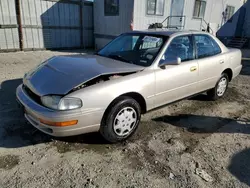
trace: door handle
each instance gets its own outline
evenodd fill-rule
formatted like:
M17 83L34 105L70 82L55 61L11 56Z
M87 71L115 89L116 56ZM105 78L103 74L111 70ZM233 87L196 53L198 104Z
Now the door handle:
M220 60L219 63L222 64L224 63L224 60Z
M190 68L191 73L192 72L197 70L197 67L194 66Z

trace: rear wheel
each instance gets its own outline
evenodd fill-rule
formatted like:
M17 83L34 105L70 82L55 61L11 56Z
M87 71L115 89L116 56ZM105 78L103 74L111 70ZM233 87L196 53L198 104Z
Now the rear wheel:
M121 141L125 140L134 134L139 124L141 116L141 110L140 106L137 101L129 97L121 97L116 101L118 102L114 102L105 114L105 116L102 121L100 131L103 137L108 141L112 143L120 142Z
M220 78L215 87L215 88L212 89L207 92L208 95L210 99L215 100L216 100L223 97L227 90L229 82L229 79L227 74L223 73Z

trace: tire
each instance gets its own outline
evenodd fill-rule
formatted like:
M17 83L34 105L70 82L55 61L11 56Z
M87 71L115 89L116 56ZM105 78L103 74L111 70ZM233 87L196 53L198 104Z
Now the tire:
M137 101L129 97L121 97L113 103L105 113L102 121L101 124L100 132L104 139L111 143L115 143L123 141L127 139L134 134L138 127L141 117L141 108Z
M223 73L220 78L215 87L215 88L212 89L207 92L208 97L212 100L215 100L213 101L220 99L218 98L222 98L225 94L228 88L229 80L228 75L224 73Z

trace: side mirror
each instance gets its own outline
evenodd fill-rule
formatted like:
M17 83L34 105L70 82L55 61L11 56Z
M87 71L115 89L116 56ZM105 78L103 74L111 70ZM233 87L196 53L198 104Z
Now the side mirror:
M175 58L171 58L164 60L165 59L160 60L159 65L159 67L165 67L167 65L180 65L181 63L181 58L179 57Z

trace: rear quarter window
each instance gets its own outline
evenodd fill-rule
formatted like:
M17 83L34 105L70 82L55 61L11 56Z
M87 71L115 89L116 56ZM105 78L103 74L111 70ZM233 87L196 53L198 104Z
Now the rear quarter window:
M213 44L214 50L214 55L220 54L222 52L220 47L217 42L213 39L211 38Z

